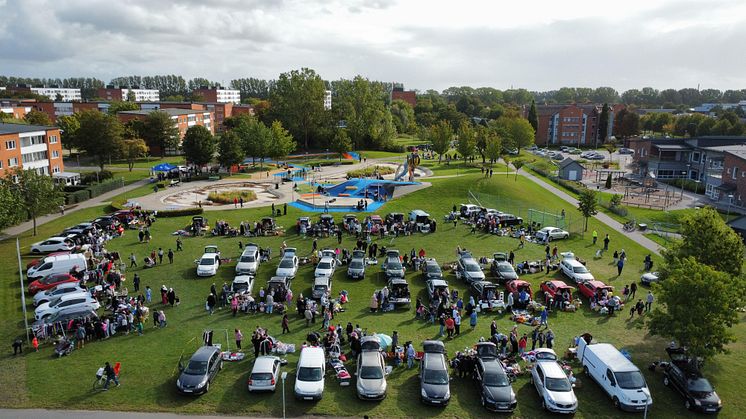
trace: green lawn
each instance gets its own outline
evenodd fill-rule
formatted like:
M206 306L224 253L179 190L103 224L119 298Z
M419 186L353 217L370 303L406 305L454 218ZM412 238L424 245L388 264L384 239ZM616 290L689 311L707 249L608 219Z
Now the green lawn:
M239 255L238 238L185 238L184 251L176 254L176 264L136 270L145 285L151 285L155 295L162 284L175 288L183 303L177 308L164 308L170 325L165 329L147 328L143 337L132 334L92 343L68 357L55 359L48 344L39 352L16 358L9 355L0 357L0 406L13 407L99 409L242 415L278 416L282 414L281 394L248 395L245 385L252 360L227 364L206 395L196 398L179 396L175 390L176 366L180 354L190 355L198 346L203 329L209 328L219 332L241 328L247 340L256 325L267 327L277 338L300 346L309 330L291 309L291 335L279 335L281 315L240 315L234 318L224 309L209 317L203 306L211 284L232 281L233 263L220 268L217 277L197 280L193 262L207 244L217 244L225 256L235 259ZM519 250L515 239L471 233L469 227L439 222L452 205L465 202L468 190L500 197L506 207L538 208L558 214L563 208L571 218L578 211L523 177L508 181L500 175L486 180L478 172L464 176L431 180L432 186L388 203L379 214L423 208L439 221L437 233L379 240L379 244L405 251L422 247L442 264L454 261L457 244L480 256L497 251L515 250L517 260L542 258L543 246L531 244ZM480 405L475 384L455 377L451 385L452 399L448 407L440 409L425 407L419 401L416 371L399 368L389 376L389 395L382 403L357 402L354 387L340 387L331 375L327 375L324 399L317 403L300 403L292 399L293 373L298 357L298 353L288 355L289 381L287 387L289 416L310 415L396 417L487 417ZM589 331L598 339L627 349L646 377L655 401L650 417L688 417L680 397L662 385L662 374L648 372L646 365L665 356L666 340L647 335L639 320L629 321L623 312L613 318L601 317L584 306L578 312L551 314L550 325L557 337L555 349L562 354L573 336ZM425 339L437 338L437 326L414 320L412 309L372 315L367 308L371 293L385 284L377 268L371 266L364 281L347 280L342 269L335 275L333 291L349 290L351 301L333 323L357 323L371 332L399 332L401 341L413 340L418 346ZM619 288L639 278L643 257L650 252L591 218L588 229L610 234L612 249L625 249L630 261L619 278L609 256L597 260L592 257L598 247L591 245L590 235L573 234L569 240L555 242L561 251L571 250L584 259L596 277ZM732 354L718 357L705 370L725 402L723 417L740 417L739 411L746 409L746 400L740 397L746 378L741 372L746 371L746 327L742 323L733 328L740 341L731 346ZM23 330L15 264L0 265L0 316L0 340L9 342ZM186 226L190 217L159 219L152 228L154 240L149 244L140 244L132 231L112 241L108 247L126 256L134 252L139 260L153 249L176 247L171 232ZM289 207L287 216L280 217L277 222L290 230L286 237L250 239L264 247L271 246L275 259L260 268L255 291L273 274L280 244L284 240L304 255L311 250L311 241L302 239L291 229L301 212ZM581 375L576 363L575 369L584 385L576 390L580 405L577 418L628 417L615 409L599 387ZM471 332L465 320L462 335L445 343L451 355L488 335L490 320L497 319L499 329L505 333L513 325L506 315L481 314L477 328ZM105 361L122 361L122 386L105 393L93 393L89 387L96 370ZM519 401L515 417L545 417L535 391L524 375L513 384ZM103 214L103 206L72 213L40 227L39 240L65 227ZM270 212L266 209L214 211L207 214L211 226L217 219L236 224L241 220L254 221ZM293 283L293 294L309 294L313 267L304 266ZM407 275L413 295L426 298L422 278L411 272ZM534 274L523 277L537 289L540 282L555 275ZM448 272L450 285L465 296L468 288ZM0 242L0 251L11 256L15 250L15 242ZM21 237L22 253L36 240L26 234ZM319 246L337 247L336 239L319 239ZM342 246L352 248L355 239L345 236ZM530 333L530 327L519 326L522 333ZM160 303L150 307L161 310ZM355 362L348 362L351 372Z

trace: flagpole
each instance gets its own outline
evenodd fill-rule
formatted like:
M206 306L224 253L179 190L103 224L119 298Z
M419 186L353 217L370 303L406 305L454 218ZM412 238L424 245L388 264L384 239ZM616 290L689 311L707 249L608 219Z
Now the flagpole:
M17 251L19 274L21 293L21 300L24 320L27 343L30 341L28 332L29 328L28 323L28 319L26 309L25 294L24 281L24 277L21 259L20 246L20 242L18 237L16 241L17 247Z

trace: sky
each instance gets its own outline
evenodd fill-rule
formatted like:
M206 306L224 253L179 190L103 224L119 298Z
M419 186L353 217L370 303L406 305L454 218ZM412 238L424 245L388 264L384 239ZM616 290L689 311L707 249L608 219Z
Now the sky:
M569 87L611 86L620 91L648 86L659 89L693 87L725 89L746 89L746 55L743 50L746 37L746 0L628 0L621 2L565 0L514 1L366 0L133 0L0 0L0 74L32 77L96 77L107 82L113 77L131 75L177 74L189 78L202 77L228 85L231 79L246 77L273 79L283 72L304 67L312 68L327 81L359 75L374 80L404 83L406 89L444 89L451 86L493 87L498 89L521 88L540 91Z

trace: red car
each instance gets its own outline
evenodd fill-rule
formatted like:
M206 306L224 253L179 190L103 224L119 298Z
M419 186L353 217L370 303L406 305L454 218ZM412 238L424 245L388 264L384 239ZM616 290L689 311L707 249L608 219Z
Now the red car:
M532 296L532 292L530 283L526 281L518 279L519 280L514 280L506 282L505 287L509 293L519 293L523 290L527 291L530 297Z
M65 273L60 273L58 274L52 274L38 280L36 280L30 283L28 289L30 295L34 295L38 292L47 290L56 286L63 283L76 282L80 281L72 275Z
M27 264L26 267L27 270L33 267L37 266L44 261L45 258L56 256L66 255L72 253L69 251L59 251L61 252L56 252L50 253L40 258L34 259Z
M603 290L607 290L609 292L613 291L613 287L605 284L600 281L595 280L593 281L589 281L583 282L579 284L579 289L580 293L590 299L595 295L599 298L603 292Z
M120 210L118 211L117 211L113 214L111 214L121 222L119 223L128 223L131 219L135 218L135 214L133 210Z
M541 290L549 294L553 299L557 294L561 294L567 290L571 295L575 288L567 285L564 281L558 280L550 280L548 281L544 281L541 285Z

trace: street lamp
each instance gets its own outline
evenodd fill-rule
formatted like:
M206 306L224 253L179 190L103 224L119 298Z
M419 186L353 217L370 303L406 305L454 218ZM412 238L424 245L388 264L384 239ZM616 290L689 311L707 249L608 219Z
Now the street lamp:
M281 375L282 383L282 390L283 410L283 419L287 418L286 417L286 411L285 390L285 383L288 373L284 370Z

